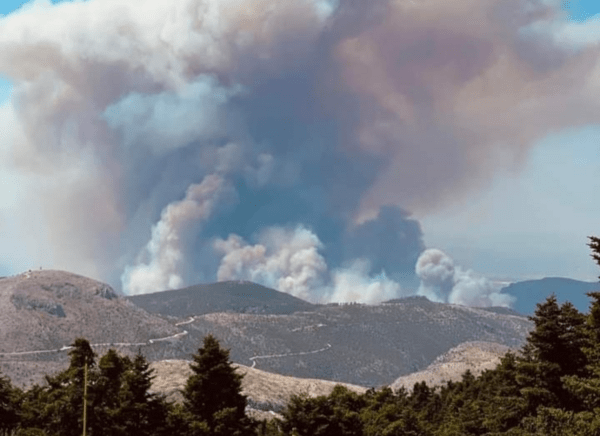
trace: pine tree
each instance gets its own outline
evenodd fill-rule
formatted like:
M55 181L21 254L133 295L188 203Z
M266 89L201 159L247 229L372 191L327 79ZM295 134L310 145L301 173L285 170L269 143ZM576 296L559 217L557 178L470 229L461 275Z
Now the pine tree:
M13 387L10 381L7 377L0 375L0 435L8 435L18 424L20 419L18 412L19 408L18 401L18 393L17 389Z
M241 383L243 376L237 373L229 359L229 350L221 348L215 336L209 335L204 338L203 345L193 357L193 363L189 364L193 373L189 378L183 391L184 401L184 409L192 419L191 426L194 432L198 434L208 431L215 435L221 434L233 436L252 433L252 424L245 415L246 398L241 392Z
M587 342L585 330L586 317L582 314L568 301L559 307L555 295L551 295L545 302L538 305L534 316L529 318L534 322L535 328L530 333L526 344L523 348L524 358L520 359L518 380L522 387L521 392L528 402L529 406L529 412L533 413L540 404L550 407L565 407L570 408L575 404L572 397L564 387L562 377L582 374L585 370L587 358L583 350Z
M30 399L30 405L36 405L40 407L38 411L39 417L36 421L43 426L46 431L51 434L59 434L63 436L80 436L83 428L83 402L85 371L87 365L88 379L88 385L92 385L95 377L95 355L88 341L82 338L77 338L72 345L73 349L69 353L71 359L69 368L54 376L46 376L47 386L36 391L36 397ZM94 426L93 408L88 407L88 429ZM87 397L93 400L93 394Z
M123 423L127 435L135 434L139 436L158 435L163 431L166 423L168 406L164 397L150 392L153 378L153 371L143 355L139 351L132 361L130 361L127 370L123 373L120 394L120 413L119 420Z
M109 349L107 353L100 358L98 365L98 374L93 387L93 402L89 408L93 410L95 426L93 426L93 433L109 436L115 435L126 434L124 426L121 420L121 403L120 392L123 375L132 362L126 357L122 357L113 349Z
M566 377L564 381L568 389L583 405L588 412L592 412L596 415L600 414L600 292L591 292L587 294L592 300L586 322L585 329L588 339L588 344L582 348L587 357L587 373L582 376L576 376ZM600 267L600 238L594 237L590 237L591 242L589 245L592 250L592 256ZM600 427L600 419L597 419L596 426Z
M595 236L591 236L587 238L591 241L588 245L591 248L592 252L591 256L596 262L600 267L600 238Z

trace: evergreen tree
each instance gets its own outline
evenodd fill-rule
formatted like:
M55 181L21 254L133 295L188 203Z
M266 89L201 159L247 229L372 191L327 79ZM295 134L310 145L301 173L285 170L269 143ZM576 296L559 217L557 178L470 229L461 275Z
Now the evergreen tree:
M600 267L600 238L595 236L591 236L587 238L591 241L588 245L591 248L592 252L591 256L596 262Z
M364 394L366 405L361 412L361 419L363 423L363 431L365 436L393 436L397 435L414 436L426 436L428 433L424 425L420 421L416 413L410 406L407 389L402 388L395 393L388 386L378 391L371 389Z
M77 436L82 434L83 424L83 400L86 365L88 374L88 386L95 375L95 355L88 341L82 338L77 338L72 345L73 349L69 352L70 358L70 365L68 369L54 376L46 376L47 387L37 391L38 397L33 400L32 404L37 403L40 408L40 419L48 433L64 436ZM93 409L88 406L88 429L93 428L94 424ZM88 400L94 397L89 395Z
M9 435L12 431L20 422L18 410L19 412L18 390L14 388L8 378L0 375L0 435Z
M109 436L125 435L126 433L124 424L121 419L121 401L120 394L123 375L132 362L126 357L122 357L113 349L109 349L107 353L101 357L98 363L98 373L93 388L93 401L90 408L93 410L95 425L93 429L94 434L99 434Z
M529 414L533 414L539 405L550 407L563 407L572 408L576 403L569 392L563 385L562 377L583 374L586 365L587 359L583 349L587 343L585 329L586 317L582 314L568 301L559 307L555 295L551 295L545 302L538 305L534 316L529 318L534 322L534 330L530 332L527 342L523 349L524 356L519 363L517 380L522 387L521 392L523 396L528 402Z
M141 436L158 435L165 432L168 409L168 405L163 396L158 395L150 392L153 378L153 371L143 355L139 352L129 364L127 370L123 373L120 394L120 418L127 435L133 434Z
M221 348L215 336L209 335L204 338L203 345L193 357L193 363L189 364L193 373L188 379L183 391L184 403L184 411L188 413L191 418L191 428L193 433L202 434L208 431L215 435L221 434L234 436L253 433L253 426L250 420L245 416L246 398L241 392L241 381L243 376L237 373L229 359L229 350Z
M363 427L360 412L365 405L364 398L350 391L339 384L334 389L331 394L327 396L323 395L312 398L307 395L294 395L282 413L283 417L281 425L284 434L300 436L363 436Z

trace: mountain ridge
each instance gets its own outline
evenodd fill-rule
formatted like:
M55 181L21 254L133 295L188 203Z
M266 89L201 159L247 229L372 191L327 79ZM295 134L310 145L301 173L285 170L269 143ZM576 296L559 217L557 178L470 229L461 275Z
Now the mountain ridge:
M559 303L570 301L580 312L585 313L588 311L590 301L585 292L600 291L600 282L588 282L562 277L545 277L541 279L520 281L502 288L500 292L514 296L516 299L513 309L518 312L527 315L531 315L534 313L537 303L543 302L547 297L554 293Z
M198 348L206 334L213 334L225 348L230 349L232 362L279 374L304 378L321 379L370 387L389 384L399 377L425 368L441 354L465 341L484 341L501 343L512 347L522 344L532 325L525 317L482 309L436 303L417 298L373 306L358 304L307 305L300 300L283 295L283 306L271 302L281 302L282 293L247 282L229 282L229 295L240 295L247 300L253 289L260 289L260 295L251 296L251 306L233 306L229 312L206 313L189 317L150 313L137 306L130 300L117 295L102 283L66 272L54 271L38 271L0 280L0 315L4 321L0 326L0 336L4 341L0 346L0 369L18 383L27 383L39 376L41 370L58 367L68 362L68 345L77 337L86 337L99 355L112 347L125 354L135 353L139 349L151 362L169 359L188 359ZM249 307L262 307L263 313L251 313ZM282 309L293 313L264 313ZM160 294L168 299L172 297L168 292ZM311 309L297 312L296 307ZM235 313L241 308L246 313Z
M316 306L297 297L248 281L225 281L221 282L194 285L185 288L124 297L149 312L172 316L185 317L220 312L254 313L271 314L288 314L298 311L312 311Z

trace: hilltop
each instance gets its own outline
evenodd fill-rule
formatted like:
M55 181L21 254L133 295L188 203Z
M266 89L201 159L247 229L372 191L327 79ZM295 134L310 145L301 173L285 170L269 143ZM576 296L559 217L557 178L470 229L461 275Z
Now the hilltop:
M119 297L111 287L103 283L81 276L63 271L47 270L38 270L0 279L0 353L26 352L32 350L44 350L59 349L81 336L86 338L91 342L102 342L125 343L146 342L150 339L172 335L180 330L164 319L150 314L123 298Z
M180 317L186 317L211 313L224 312L250 313L261 314L290 314L296 312L313 310L316 306L293 296L252 282L244 281L227 281L208 284L201 284L181 289L125 297L138 306L151 313Z

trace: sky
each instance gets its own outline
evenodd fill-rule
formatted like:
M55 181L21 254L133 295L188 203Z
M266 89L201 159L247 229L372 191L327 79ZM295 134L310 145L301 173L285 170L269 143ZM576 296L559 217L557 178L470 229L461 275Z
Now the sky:
M0 7L0 272L7 275L41 267L67 270L105 281L128 295L151 292L218 280L251 280L315 302L356 301L371 303L416 294L438 301L478 306L510 305L514 302L499 290L508 282L554 276L597 282L598 269L589 255L587 236L600 234L600 4L590 1L521 0L199 0L96 0L55 2L40 0L30 2L4 1Z

